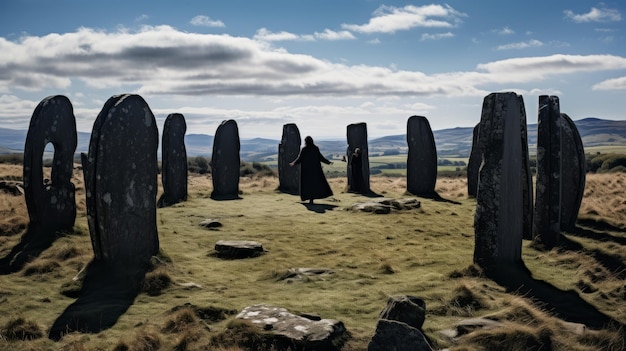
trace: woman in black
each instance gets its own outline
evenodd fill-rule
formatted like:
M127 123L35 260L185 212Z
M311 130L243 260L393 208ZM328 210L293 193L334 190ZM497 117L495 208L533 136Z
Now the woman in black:
M290 162L290 166L301 164L300 189L300 196L303 201L308 200L312 204L314 199L319 199L334 195L324 175L320 162L331 165L333 163L328 160L322 155L310 136L305 137L305 145L301 150L299 155L294 161Z

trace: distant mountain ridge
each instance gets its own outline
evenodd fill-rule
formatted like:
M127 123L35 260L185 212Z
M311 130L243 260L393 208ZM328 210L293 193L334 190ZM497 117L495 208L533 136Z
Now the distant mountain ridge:
M585 147L600 146L626 146L626 120L608 120L592 117L575 121ZM433 131L438 155L452 157L468 157L471 150L473 127L458 127ZM243 161L259 161L274 157L278 152L279 140L259 138L241 139L240 153ZM390 151L394 152L407 153L406 134L386 136L368 140L369 154L381 154ZM19 130L0 128L0 154L13 153L22 153L28 130ZM211 156L214 136L203 134L188 134L184 136L188 156ZM343 140L319 140L315 142L324 154L341 155L346 152L347 142ZM78 132L78 140L77 153L88 151L90 134L85 132ZM537 124L529 124L528 129L528 138L530 150L534 149L536 144Z

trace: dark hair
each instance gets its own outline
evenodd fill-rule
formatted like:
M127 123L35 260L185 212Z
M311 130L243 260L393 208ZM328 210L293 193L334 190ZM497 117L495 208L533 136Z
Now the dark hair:
M313 140L311 136L306 136L305 139L305 144L306 146L310 146L314 145L314 144Z

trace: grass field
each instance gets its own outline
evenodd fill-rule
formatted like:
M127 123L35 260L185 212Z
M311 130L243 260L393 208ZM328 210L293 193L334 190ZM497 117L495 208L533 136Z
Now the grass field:
M246 350L237 344L245 337L237 334L233 313L253 304L265 303L342 321L352 336L343 350L364 350L375 329L377 319L389 296L405 294L422 297L426 301L427 313L424 331L437 349L468 350L624 350L624 330L616 326L585 329L563 322L563 315L575 314L584 305L623 324L626 320L626 176L622 174L589 175L580 216L580 231L563 234L566 244L548 252L535 250L526 240L523 244L523 259L535 280L545 282L555 293L572 291L581 301L571 306L571 311L549 310L539 296L523 296L485 277L472 264L474 236L473 223L475 200L467 197L467 185L464 178L438 178L436 191L444 198L454 200L457 204L421 198L422 206L417 210L393 212L386 215L348 211L344 208L369 198L345 192L345 177L329 179L335 195L310 208L301 203L299 197L276 192L278 181L275 177L240 178L241 200L215 201L209 198L212 187L209 176L189 175L189 201L158 210L157 217L163 264L147 275L146 282L164 281L161 288L140 293L112 327L95 334L72 333L55 342L46 338L47 330L76 297L76 283L71 280L93 257L85 213L84 186L78 169L73 180L77 188L78 215L74 232L62 236L19 271L0 276L0 350ZM0 193L0 258L7 255L27 228L28 216L23 197ZM221 260L213 255L215 242L224 239L260 241L268 252L260 257L242 260ZM454 342L439 332L462 320L482 316L503 322L501 328L471 332ZM406 182L403 177L372 177L372 191L393 198L405 197ZM289 268L320 267L332 269L336 274L290 282L281 279ZM0 179L21 179L21 167L0 165ZM197 309L219 311L223 319L208 320L198 317ZM210 231L198 225L204 219L216 219L224 226ZM329 168L346 166L337 162Z

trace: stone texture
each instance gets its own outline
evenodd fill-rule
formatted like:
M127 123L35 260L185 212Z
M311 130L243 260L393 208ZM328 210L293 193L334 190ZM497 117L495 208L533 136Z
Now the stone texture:
M279 191L294 195L299 195L300 191L300 167L292 167L288 164L297 158L300 152L301 138L298 128L296 124L291 123L283 125L283 129L281 141L278 150L278 165L279 187Z
M375 333L368 345L368 351L387 351L391 350L398 351L431 351L432 349L428 343L422 332L418 329L401 322L392 320L380 319L377 324Z
M437 154L434 137L429 123L425 116L413 116L408 119L407 126L407 142L408 146L407 169L407 191L412 194L417 195L431 195L435 193L435 187L437 175Z
M539 110L537 132L537 165L536 196L533 231L533 240L540 245L548 249L557 245L560 233L561 195L561 123L559 97L543 95L539 97Z
M46 233L52 234L58 230L72 230L76 215L75 187L71 180L73 172L73 159L77 144L76 123L72 105L68 98L64 96L58 95L45 98L38 104L31 118L24 149L23 180L24 192L31 225L46 229ZM43 156L45 147L49 142L54 146L54 152L50 184L44 184L43 173Z
M521 263L521 247L523 232L523 167L523 151L521 131L522 127L520 121L526 117L521 115L521 98L514 93L493 93L484 98L479 131L479 143L483 161L480 170L476 209L474 221L475 239L474 262L484 267L504 263Z
M402 322L414 328L421 329L425 320L426 307L425 302L423 299L413 296L401 295L403 296L393 296L388 299L386 307L384 308L379 317L381 319L392 320Z
M346 157L348 161L347 169L348 189L350 191L357 191L361 193L367 193L371 192L370 187L370 176L369 159L367 133L367 127L366 123L357 123L355 124L351 124L347 126L347 138L348 146L346 154ZM357 147L361 150L361 169L362 181L355 180L353 175L352 166L350 162L352 154ZM363 189L356 189L354 184L360 184Z
M476 197L477 193L479 173L480 167L482 160L482 155L480 151L479 143L478 139L479 133L479 123L473 128L473 137L472 146L469 158L467 169L468 196L472 197Z
M128 94L111 97L105 104L94 124L91 136L88 155L82 153L82 160L86 194L87 217L96 260L114 265L138 268L148 262L151 256L158 253L159 245L156 221L157 163L158 132L154 115L143 98L139 95Z
M212 173L213 190L211 194L211 198L220 200L239 199L240 147L240 142L237 123L233 120L227 120L222 122L217 129L214 137L212 157L210 164Z
M576 221L581 204L586 182L586 162L584 149L581 137L576 126L572 120L567 114L561 113L561 136L562 140L561 149L561 160L562 174L566 174L567 176L562 177L562 192L560 222L560 228L563 230L571 230L575 228Z
M413 198L391 199L393 198L376 198L367 202L354 204L346 208L346 210L368 212L379 214L387 214L394 210L409 210L416 209L421 207L421 202Z
M235 240L219 240L215 245L215 249L217 257L225 259L239 259L255 257L262 255L265 251L261 243L255 241Z
M165 121L162 136L162 170L161 174L164 193L163 193L158 202L158 207L163 207L187 200L188 192L187 176L188 174L187 157L184 137L186 132L186 124L184 116L181 114L176 113L168 115Z
M330 319L322 319L318 317L308 318L304 316L295 315L282 308L264 304L258 304L247 307L235 317L237 318L248 321L257 326L260 332L270 333L275 336L275 343L279 345L289 345L291 350L326 350L330 351L341 350L344 342L347 337L346 329L343 323L339 321ZM278 349L285 349L280 347Z

